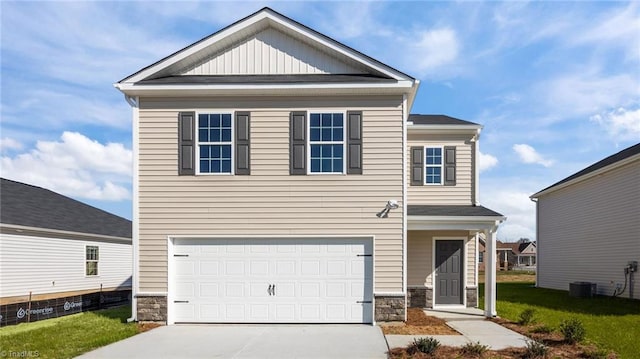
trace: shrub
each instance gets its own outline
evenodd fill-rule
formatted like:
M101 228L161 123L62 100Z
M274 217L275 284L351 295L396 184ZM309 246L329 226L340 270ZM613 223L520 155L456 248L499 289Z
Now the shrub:
M414 343L413 344L417 350L418 350L423 353L428 354L434 354L435 350L440 346L440 342L436 339L432 337L425 337L427 338L422 338L414 339Z
M462 353L472 355L478 356L482 356L489 348L489 346L480 344L480 342L472 343L473 342L468 342L468 343L461 347L461 349Z
M527 340L525 352L523 357L526 359L543 358L547 357L548 349L543 343L533 340Z
M566 342L570 343L574 343L583 341L585 337L586 332L584 327L582 323L579 319L575 318L571 318L563 321L560 325L560 330L563 335Z
M526 325L535 323L535 317L534 319L535 314L535 310L530 308L526 309L520 313L518 323L521 325Z
M553 332L554 331L553 327L546 325L540 325L530 330L533 333L544 334L548 334Z

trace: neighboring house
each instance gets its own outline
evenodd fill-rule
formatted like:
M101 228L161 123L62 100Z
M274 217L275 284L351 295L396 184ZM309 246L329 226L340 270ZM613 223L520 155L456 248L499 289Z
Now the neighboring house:
M640 144L636 144L602 160L532 195L532 199L537 202L537 245L538 253L537 286L568 291L572 282L590 282L596 284L597 294L612 295L616 289L622 292L621 297L640 298L636 284L638 276L636 267L640 259Z
M480 125L440 115L409 115L419 81L276 12L267 7L115 83L133 108L134 138L134 315L139 321L184 322L252 322L363 323L405 319L407 306L477 306L476 242L478 234L483 232L494 246L496 229L505 217L479 205L477 161ZM489 273L485 308L488 316L495 315L495 283Z
M497 253L496 258L496 266L498 270L536 270L536 242L506 242L496 241L496 249ZM485 263L484 258L486 254L485 242L482 235L479 240L478 261L478 270L482 272L485 270Z
M26 310L21 303L42 301L49 309L41 311L39 319L61 315L56 300L61 304L66 303L64 298L93 293L131 290L132 264L131 222L127 220L43 188L2 178L0 184L0 324L12 324L11 319L19 321L27 318L15 313L21 308ZM83 306L74 304L72 309L79 310ZM69 312L68 304L61 312ZM35 314L35 304L32 308Z

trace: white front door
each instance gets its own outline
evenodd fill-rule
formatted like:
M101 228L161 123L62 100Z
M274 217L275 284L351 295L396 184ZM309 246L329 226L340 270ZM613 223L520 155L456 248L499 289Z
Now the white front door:
M169 310L174 322L280 323L372 323L372 265L372 254L373 248L371 239L330 238L326 239L311 238L307 239L174 239Z

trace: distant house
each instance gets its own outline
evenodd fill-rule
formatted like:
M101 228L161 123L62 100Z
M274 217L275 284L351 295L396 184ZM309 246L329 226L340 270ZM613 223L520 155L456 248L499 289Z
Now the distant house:
M506 242L496 241L496 268L499 270L536 270L536 252L537 247L535 242L523 241L525 242ZM484 237L480 236L479 241L478 271L485 271L485 258L486 253Z
M128 296L131 288L132 264L131 225L130 221L46 189L6 179L0 180L0 325L13 324L22 321L44 319L82 310L105 301L117 300L123 295ZM97 297L91 299L90 293L98 293ZM33 305L22 304L31 301Z
M537 287L569 290L571 282L590 282L596 284L597 294L612 295L617 288L622 297L639 298L638 288L634 288L638 276L636 267L640 259L640 144L636 144L598 162L532 195L532 199L537 202L537 230L538 258Z

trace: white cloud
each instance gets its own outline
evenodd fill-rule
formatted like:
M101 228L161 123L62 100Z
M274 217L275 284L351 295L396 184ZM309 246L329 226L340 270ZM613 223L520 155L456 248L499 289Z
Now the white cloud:
M535 164L539 164L545 167L549 167L555 162L552 160L543 158L543 156L538 153L534 148L529 145L525 144L513 144L513 150L517 153L520 158L522 162L526 163Z
M2 176L11 179L47 188L65 195L81 198L114 201L130 199L130 190L123 185L131 182L132 152L119 143L102 144L76 132L64 132L61 137L61 141L38 141L34 150L11 157L7 156L2 156Z
M610 112L591 116L591 120L601 125L608 132L610 136L618 140L636 140L640 139L640 108L633 110L628 110L624 108L618 108L618 109Z
M0 138L0 150L19 150L23 148L23 144L16 140L11 138L6 137L4 138Z
M519 188L510 187L502 180L493 182L487 189L483 185L481 197L483 205L507 216L507 221L500 225L498 233L498 239L506 241L514 241L523 237L535 239L535 205L529 198L530 193ZM534 188L537 184L529 184L528 187Z
M413 34L411 42L406 43L406 52L402 55L411 63L411 67L416 71L426 74L434 73L438 69L444 66L454 63L458 56L460 48L460 44L455 31L449 27L437 28L439 29L426 30Z
M479 152L479 171L482 172L494 167L498 164L498 159L492 155Z

